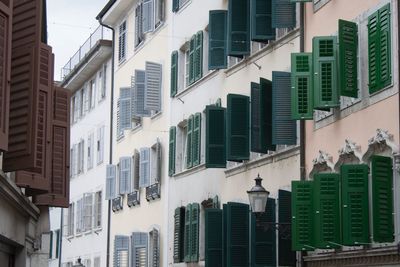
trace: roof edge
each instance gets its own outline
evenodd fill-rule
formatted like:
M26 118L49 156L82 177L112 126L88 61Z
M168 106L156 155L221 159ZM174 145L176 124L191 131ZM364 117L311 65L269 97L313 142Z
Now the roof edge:
M107 3L96 17L96 18L99 22L103 17L109 10L114 4L117 0L109 0L109 2Z

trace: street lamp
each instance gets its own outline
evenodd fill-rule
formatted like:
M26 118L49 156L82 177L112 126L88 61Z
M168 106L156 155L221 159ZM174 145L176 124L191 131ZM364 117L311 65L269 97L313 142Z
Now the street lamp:
M268 197L269 197L269 193L262 185L262 179L259 175L254 179L256 183L247 193L249 198L250 205L252 212L256 214L257 217L261 214L265 212L266 205Z
M72 266L75 267L86 267L81 263L81 259L80 256L77 260L76 264Z

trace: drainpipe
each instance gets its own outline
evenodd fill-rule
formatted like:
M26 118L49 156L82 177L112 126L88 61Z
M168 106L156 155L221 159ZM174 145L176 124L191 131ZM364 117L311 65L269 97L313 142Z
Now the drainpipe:
M59 245L59 255L58 253L59 259L59 267L63 266L62 265L62 244L63 234L64 214L64 209L62 208L60 208L61 210L60 226L60 230Z

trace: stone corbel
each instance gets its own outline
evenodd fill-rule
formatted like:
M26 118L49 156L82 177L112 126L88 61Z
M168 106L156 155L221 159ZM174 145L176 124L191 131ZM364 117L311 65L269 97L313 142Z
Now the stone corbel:
M377 129L376 135L368 141L368 149L364 155L363 154L362 160L368 164L370 156L374 154L383 155L393 156L394 155L399 154L399 149L398 145L394 142L392 134L389 134L387 130L379 129Z
M360 146L348 139L345 139L345 144L343 148L342 148L338 151L339 155L339 158L335 165L334 170L339 171L341 165L347 163L351 163L356 164L362 162L361 146Z
M312 178L315 173L326 172L331 172L333 171L335 166L334 165L332 161L332 156L327 153L320 150L318 156L314 159L313 160L313 168L310 173L309 177Z

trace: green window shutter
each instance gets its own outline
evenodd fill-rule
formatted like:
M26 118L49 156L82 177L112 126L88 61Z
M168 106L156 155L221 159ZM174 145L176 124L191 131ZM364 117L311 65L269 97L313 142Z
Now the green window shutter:
M183 261L184 259L184 247L185 225L185 208L183 207L179 207L175 209L174 220L174 254L173 252L174 263L178 263Z
M373 93L379 90L379 67L380 63L379 50L380 45L379 38L379 11L378 11L368 17L368 43L369 75L369 94Z
M227 160L234 161L240 161L249 159L249 116L249 98L248 96L233 94L228 94L227 99Z
M297 136L296 135L296 121L291 119L291 101L290 97L291 83L291 74L286 72L281 72L273 71L272 74L272 140L272 144L277 145L295 145Z
M291 249L292 237L291 232L285 232L281 229L279 229L278 242L279 245L278 250L278 266L296 266L296 253ZM292 214L291 205L292 198L291 196L291 192L283 190L278 190L278 208L279 206L278 215L278 223L284 224L291 223Z
M368 166L364 164L359 164L355 165L341 165L341 180L342 224L343 245L352 246L362 244L370 243L369 234L369 201L368 194L369 196L368 184Z
M192 166L196 166L200 164L201 146L201 113L196 113L193 117L192 139Z
M49 255L49 259L52 259L53 249L53 231L50 231L50 246Z
M295 3L291 3L291 1L289 0L272 0L272 27L275 28L294 28L296 25L296 8Z
M229 0L228 5L228 33L227 37L228 45L228 55L233 56L241 56L250 54L250 0Z
M179 0L173 0L172 3L172 10L173 12L177 12L179 9Z
M189 85L195 82L195 67L196 41L196 35L193 35L190 40L189 47Z
M208 57L208 70L221 69L227 69L227 16L228 12L225 10L211 10L209 13L209 41L208 50L209 48Z
M187 262L191 262L192 243L191 238L191 226L192 208L192 204L188 204L186 207L185 212L185 216L184 235L184 261Z
M172 176L174 173L175 175L175 166L176 148L176 128L177 127L173 126L171 128L170 126L169 137L169 176Z
M341 244L340 218L339 199L339 181L340 175L335 173L322 173L314 175L314 197L315 241L315 247L320 248L332 248L339 247L335 244Z
M338 84L337 63L337 36L328 36L326 37L313 37L313 59L314 79L313 83L314 87L314 106L317 108L326 108L339 106Z
M200 210L200 206L197 202L192 204L191 219L190 232L191 238L190 236L191 246L191 254L190 252L191 258L191 262L197 262L199 259L199 222Z
M253 41L264 42L270 40L274 40L276 32L272 25L272 0L251 0L251 16L252 21L251 26L251 40Z
M227 221L226 240L225 240L227 248L226 253L226 267L249 267L249 205L240 203L228 202L227 207Z
M314 0L290 0L290 2L294 3L299 2L299 3L306 2L311 2Z
M291 70L292 74L291 83L291 99L292 119L298 120L302 119L306 119L313 120L313 98L312 75L312 53L291 53Z
M222 256L223 254L222 261L222 265L223 267L227 267L227 260L228 256L227 251L227 228L228 222L227 224L228 219L228 215L227 217L228 211L228 204L223 204L223 216L222 231L223 245Z
M378 243L389 242L394 242L393 201L393 167L392 158L375 155L371 157L372 172L372 181L373 221L373 240Z
M338 23L339 33L339 64L340 78L339 82L340 90L340 95L345 96L356 98L358 97L358 90L357 86L358 78L357 74L358 68L358 59L357 55L358 49L358 27L356 23L339 19Z
M187 135L186 154L186 166L187 168L191 168L193 165L193 160L192 156L193 154L192 149L193 145L193 124L194 116L192 115L190 115L187 124Z
M171 89L170 96L173 97L176 95L178 88L178 53L177 51L173 51L171 55Z
M276 266L276 232L274 227L271 227L266 231L263 225L259 226L257 224L255 215L251 213L251 218L252 226L251 233L252 247L251 266L253 267ZM275 199L271 198L268 198L265 213L261 215L259 219L261 224L264 223L276 223L275 209L276 209Z
M391 69L391 60L392 56L391 51L391 27L390 4L385 5L387 6L382 7L379 11L380 36L380 76L379 74L380 80L380 88L383 88L391 84L391 76L392 78Z
M198 80L202 77L203 73L203 31L199 31L196 35L195 46L195 51L194 70L195 76L194 78L196 82Z
M226 168L226 144L225 140L226 136L225 131L225 123L226 109L212 105L208 105L206 108L206 143L205 148L206 152L205 154L206 160L205 158L207 168Z
M205 267L222 267L222 249L223 245L222 222L222 210L213 208L205 209Z
M60 230L56 230L56 253L55 257L58 259L59 258L60 248L60 238L61 238L60 234Z
M313 181L292 181L292 203L291 207L292 213L292 251L305 251L314 250L314 238L313 217L314 217L313 210Z

